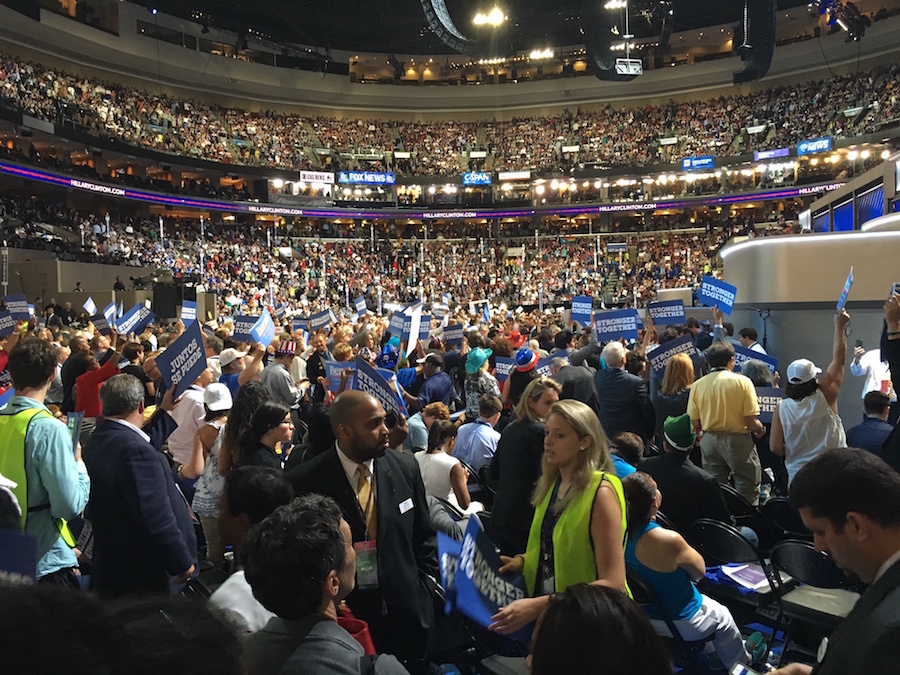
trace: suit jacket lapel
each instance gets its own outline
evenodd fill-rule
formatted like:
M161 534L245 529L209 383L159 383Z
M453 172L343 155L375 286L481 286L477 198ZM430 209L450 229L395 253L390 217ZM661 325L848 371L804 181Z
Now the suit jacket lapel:
M393 511L398 508L396 477L391 469L391 459L386 454L384 457L376 458L374 462L376 484L377 488L378 522L379 537L383 534L385 523L393 516ZM395 452L388 448L387 453Z
M332 495L344 512L345 518L350 526L354 541L363 541L365 531L365 524L360 512L359 503L355 491L349 482L343 467L337 454L336 445L326 455L320 476L322 480L330 483L328 487L324 486L323 493Z
M900 585L900 561L888 569L880 579L863 594L849 614L839 625L829 640L831 644L836 644L847 630L851 629L858 618L868 614L883 601L886 596Z

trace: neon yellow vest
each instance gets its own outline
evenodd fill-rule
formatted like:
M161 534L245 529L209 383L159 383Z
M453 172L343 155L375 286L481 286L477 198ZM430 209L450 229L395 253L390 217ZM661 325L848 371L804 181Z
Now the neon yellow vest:
M0 413L0 471L4 476L17 483L17 487L12 490L22 511L21 526L25 530L28 512L45 508L49 508L49 504L28 508L25 444L28 428L32 420L40 414L53 418L47 411L40 408L29 408L12 415ZM67 545L74 547L76 542L65 520L59 518L56 523L61 536Z
M554 556L554 573L555 591L560 592L577 583L591 583L597 580L596 559L590 536L590 524L593 505L597 491L605 478L614 489L620 505L622 528L620 536L624 553L627 525L624 495L621 481L614 474L595 470L586 489L561 512L552 534ZM524 575L529 595L534 597L541 542L541 527L549 506L552 490L547 494L536 508L529 535L525 556Z

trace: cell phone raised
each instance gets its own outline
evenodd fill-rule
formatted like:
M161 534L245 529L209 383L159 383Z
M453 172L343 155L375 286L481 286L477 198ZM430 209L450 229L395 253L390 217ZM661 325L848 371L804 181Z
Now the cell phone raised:
M760 673L744 665L737 663L732 668L730 671L730 675L760 675Z
M892 285L890 297L893 297L894 294L900 294L900 281L895 281Z
M855 343L855 347L858 348L863 348L864 345L863 340L859 339L857 339Z

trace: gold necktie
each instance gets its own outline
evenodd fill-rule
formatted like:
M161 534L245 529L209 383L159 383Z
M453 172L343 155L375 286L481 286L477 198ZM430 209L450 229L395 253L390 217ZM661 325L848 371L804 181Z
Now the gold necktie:
M374 493L372 486L369 480L370 474L368 467L364 464L359 464L357 470L357 494L360 507L363 513L368 533L368 540L375 540L377 533L377 511Z

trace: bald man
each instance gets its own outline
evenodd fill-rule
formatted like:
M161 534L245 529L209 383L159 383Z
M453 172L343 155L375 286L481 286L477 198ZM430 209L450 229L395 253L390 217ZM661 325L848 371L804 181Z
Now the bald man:
M334 447L289 471L287 475L298 494L316 493L332 497L339 505L351 529L358 562L356 589L346 599L356 617L368 620L377 651L396 655L412 674L427 672L433 619L433 578L437 578L436 539L430 524L424 486L414 458L389 450L389 432L385 424L385 410L375 398L361 391L347 391L340 394L329 408L329 419L336 441Z

